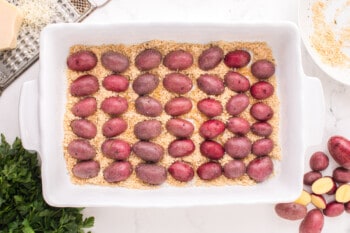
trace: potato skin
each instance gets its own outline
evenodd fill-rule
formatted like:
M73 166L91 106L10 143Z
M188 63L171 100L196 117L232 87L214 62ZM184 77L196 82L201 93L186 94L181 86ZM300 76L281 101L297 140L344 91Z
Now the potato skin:
M231 51L226 54L224 58L224 62L228 67L233 68L241 68L247 65L250 61L251 57L249 52L245 50L241 50L240 49L232 51Z
M144 95L152 93L157 87L159 84L159 78L156 76L152 74L148 73L146 73L139 75L133 82L132 87L135 92L139 95Z
M117 92L123 92L127 90L129 85L129 83L128 79L124 76L116 74L112 74L105 77L102 82L103 87L107 90Z
M201 74L197 80L197 82L198 88L208 95L219 95L223 93L225 89L224 84L222 80L219 76L211 74Z
M144 141L137 141L132 147L132 151L140 158L147 162L154 162L154 163L158 162L163 158L164 152L164 148L156 143Z
M118 52L112 51L106 51L108 52L104 52L101 56L101 62L103 66L107 69L117 73L121 73L125 71L129 66L129 59L124 55Z
M251 86L250 91L251 94L254 98L259 100L266 99L271 96L272 96L274 92L274 88L273 85L268 82L264 81L260 81L258 82L257 82Z
M229 156L235 159L242 159L249 155L249 154L251 151L251 142L247 137L243 136L244 137L235 137L228 139L224 145L225 151Z
M189 155L193 153L195 149L195 146L192 140L190 139L176 139L170 143L168 147L168 151L169 155L175 158L184 157Z
M151 119L152 120L147 120L140 122L136 123L134 127L134 133L137 138L141 140L149 140L155 138L160 135L162 130L161 123L161 122L157 120Z
M311 186L313 182L322 177L322 174L320 172L316 171L310 171L306 173L305 173L303 178L303 182L305 185L309 185Z
M93 97L87 97L85 98L80 100L75 104L73 106L71 110L74 115L78 117L83 117L81 118L87 117L94 114L97 110L97 102L95 98Z
M91 145L89 141L84 139L75 139L69 143L67 149L69 155L76 159L81 160L88 160L92 159L96 156L96 152L95 148Z
M264 103L259 102L254 104L253 105L250 109L250 113L256 120L261 121L265 121L269 120L273 117L274 113L271 107Z
M266 156L261 156L263 157L258 157L249 162L248 166L247 167L247 173L249 177L258 183L265 181L272 173L273 171L273 163L270 157Z
M177 137L182 138L186 138L190 137L193 133L194 129L194 127L192 123L186 120L179 118L172 118L167 121L165 126L168 132L174 136Z
M125 141L120 139L108 139L104 141L101 146L101 150L104 155L109 158L117 160L126 160L129 156L131 152L131 148L129 144Z
M86 161L82 161L75 164L72 169L72 172L74 176L82 179L87 179L92 178L97 176L100 170L100 166L99 162L93 160L90 160Z
M212 162L207 162L203 164L198 167L197 172L198 176L203 180L213 180L221 176L222 174L222 169L221 165L217 162L214 162L210 161Z
M192 180L194 176L194 171L191 165L188 163L180 161L176 161L169 166L168 171L173 178L178 181L183 182L188 182Z
M126 180L131 175L132 171L132 166L130 162L128 161L116 161L114 162L104 169L103 174L104 179L108 182L110 183L114 183Z
M126 98L119 96L112 96L107 98L102 101L101 106L102 111L113 116L121 115L122 114L126 112L128 108L128 102L126 99Z
M251 128L251 132L258 136L267 137L271 135L273 130L273 127L267 122L256 122L252 124Z
M199 68L205 71L211 70L212 69L216 67L222 60L224 56L224 52L223 51L220 47L216 46L213 46L203 51L200 55L198 59L198 64Z
M329 152L336 162L341 166L347 169L350 169L350 141L348 141L345 137L339 136L333 136L329 138L328 143L328 148Z
M350 181L350 170L346 169L342 167L338 167L334 169L333 172L332 176L335 182L340 183L349 183Z
M291 202L289 203L279 203L275 205L275 211L278 216L285 219L290 220L297 220L302 219L306 216L307 212L307 210L306 206L297 203Z
M165 181L167 177L167 170L163 166L155 164L148 164L142 163L137 165L135 171L136 171L136 175L139 179L148 184L155 185L159 185L165 182Z
M148 71L159 66L161 62L162 58L162 54L157 50L153 48L149 48L142 51L136 56L135 61L135 66L141 71Z
M192 103L190 99L186 97L175 97L167 102L164 107L165 112L169 115L174 116L179 116L187 113L191 111L192 107Z
M189 52L182 50L175 50L173 51L172 51L167 54L166 55L163 60L163 63L168 69L176 71L177 70L184 70L192 66L193 62L193 56Z
M342 214L344 211L345 210L344 203L341 203L334 201L327 203L326 207L327 208L323 209L323 214L328 217L336 217Z
M97 128L95 124L88 120L84 119L74 119L70 124L72 130L74 134L75 134L79 137L87 139L91 139L95 137L97 133Z
M233 117L229 118L226 124L226 128L231 132L235 134L242 135L243 135L247 134L250 130L250 126L249 122L245 119L240 117Z
M67 65L69 69L76 71L88 71L92 69L96 66L97 62L97 58L95 54L93 52L84 50L83 51L79 51L72 54L67 58Z
M192 85L192 80L187 76L183 74L179 73L168 73L170 74L166 74L163 80L163 84L164 88L170 92L172 92L178 94L184 94L188 92L192 89L193 83Z
M262 138L264 139L259 139L255 141L252 145L252 153L256 155L257 156L262 156L267 155L273 150L274 144L272 140L268 138Z
M305 217L301 223L299 227L299 233L321 233L324 223L324 216L320 210L318 209L312 209L307 213Z
M254 76L259 79L267 79L272 76L275 72L275 66L272 62L265 59L261 59L263 60L259 60L253 63L251 67L251 71Z
M310 156L309 164L311 169L315 171L320 171L324 170L328 167L329 163L329 159L327 155L324 152L318 151L314 153L313 153L311 157Z
M223 170L224 176L230 179L233 179L241 177L245 173L246 169L246 167L243 161L239 160L230 160L230 161L226 163L223 167Z
M161 103L157 100L149 96L141 96L136 99L135 104L136 111L140 114L145 115L143 116L154 117L159 116L162 112L163 109Z
M72 82L70 86L70 92L72 96L80 97L85 96L91 95L98 91L99 89L99 85L98 80L95 76L87 74L79 77Z
M239 73L234 71L228 71L224 76L224 81L226 85L230 90L240 93L248 91L250 87L250 83L249 81L246 77Z
M197 107L199 111L205 115L210 118L221 115L223 111L223 109L222 104L218 101L214 99L210 98L206 98L201 100L197 103Z
M199 135L206 139L212 139L218 136L223 133L225 129L225 125L222 121L215 119L211 119L202 123L202 124L199 129Z
M105 137L113 137L121 134L126 130L128 126L126 121L121 118L111 118L103 124L102 128L102 132Z
M224 155L225 151L221 144L218 143L218 142L210 140L206 140L200 144L200 151L202 155L210 159L215 160L221 159Z
M248 107L249 103L249 98L246 94L240 93L242 94L237 94L231 97L226 104L226 110L230 115L235 116L239 115L241 113Z

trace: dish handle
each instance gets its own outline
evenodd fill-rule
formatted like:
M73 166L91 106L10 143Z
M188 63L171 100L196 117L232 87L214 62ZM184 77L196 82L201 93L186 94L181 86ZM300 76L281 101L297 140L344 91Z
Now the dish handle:
M322 85L318 78L314 77L305 76L303 80L305 88L303 92L303 110L305 122L305 129L304 127L305 135L306 145L311 146L320 144L322 141L323 134L325 123L325 106L324 95Z
M39 114L38 101L38 84L36 80L25 82L22 86L20 94L19 109L19 117L20 133L22 141L23 147L29 150L40 152L40 144L39 140L40 136L39 129L39 117L38 112Z

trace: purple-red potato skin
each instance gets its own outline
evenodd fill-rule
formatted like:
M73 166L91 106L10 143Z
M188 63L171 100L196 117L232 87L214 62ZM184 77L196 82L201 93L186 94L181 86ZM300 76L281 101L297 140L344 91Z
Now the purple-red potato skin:
M250 109L250 113L256 120L261 121L265 121L269 120L273 117L274 113L271 107L264 103L259 102L254 104L253 105Z
M107 90L117 92L123 92L127 90L129 85L129 83L128 79L124 76L116 74L112 74L105 77L102 82L102 86Z
M78 117L83 117L81 118L87 117L94 114L97 110L97 102L95 98L93 97L87 97L85 98L80 100L75 104L73 106L71 110L74 115Z
M222 145L219 143L215 141L210 140L206 140L200 144L200 151L202 155L208 158L213 160L217 160L221 159L224 155L225 151Z
M126 180L127 179L128 179L132 172L132 166L130 162L126 161L116 161L111 164L106 168L104 169L103 174L105 180L110 183L114 183Z
M268 82L264 81L260 81L258 82L257 82L251 86L250 91L251 95L256 99L261 100L266 99L271 96L272 96L274 92L274 88L273 85Z
M266 79L272 76L275 72L275 65L271 62L265 59L264 59L254 62L251 66L251 71L254 76L259 79Z
M95 124L88 120L84 119L76 119L72 121L70 125L73 132L75 134L79 137L87 139L91 139L95 137L97 133L97 128Z
M341 166L347 169L350 169L350 141L344 137L340 136L332 136L328 141L328 148L329 152L336 162Z
M184 70L192 66L193 62L193 56L189 52L182 50L175 50L173 51L172 51L167 54L166 55L163 60L163 63L168 69L176 71L177 70Z
M302 219L306 216L307 212L307 208L304 205L292 202L288 203L279 203L275 205L275 211L278 216L285 219L290 220L297 220Z
M188 163L180 161L176 161L169 166L168 171L173 178L178 181L183 182L188 182L192 180L194 176L194 171L191 165Z
M131 148L129 144L125 141L120 139L106 139L101 146L101 150L104 155L109 158L117 160L126 160L129 156L131 152Z
M273 127L267 122L256 122L252 124L251 128L251 132L256 135L258 136L267 137L271 135L273 130Z
M240 117L232 117L230 118L229 118L226 124L226 128L231 132L238 135L243 135L247 134L250 130L250 126L249 122L245 119Z
M198 59L198 64L199 68L205 71L211 70L212 69L216 67L222 60L224 56L224 52L223 51L220 47L216 46L213 46L203 51L200 55Z
M327 203L326 207L327 208L323 209L323 214L328 217L336 217L342 214L344 211L345 210L344 203L341 203L334 201Z
M199 177L203 180L213 180L221 176L222 174L222 168L219 162L212 162L207 162L201 165L197 168L197 173Z
M144 141L138 141L133 145L132 150L137 156L147 162L152 162L156 163L160 161L163 157L164 153L164 148L156 143Z
M329 163L329 159L327 155L324 152L318 151L314 153L313 153L311 157L310 156L309 164L311 169L315 171L322 171L326 169L328 167Z
M243 161L239 160L230 160L230 161L226 163L223 167L223 172L224 176L230 179L233 179L238 178L245 174L246 168L246 167Z
M225 89L223 81L219 76L212 74L201 74L197 80L197 82L198 88L208 95L219 95L223 93Z
M344 203L344 209L346 213L350 213L350 202L346 202L348 203Z
M112 97L108 97L102 101L101 106L101 110L106 113L112 115L120 115L126 112L128 108L128 102L126 98L119 96L110 96Z
M133 81L132 86L133 90L139 95L144 95L152 93L157 87L159 84L159 78L156 76L152 74L148 73L145 73L140 75Z
M100 170L100 165L97 161L91 160L87 160L89 161L82 161L75 164L72 169L72 172L74 176L82 179L87 179L92 178L97 176Z
M192 85L192 80L186 75L179 73L168 73L170 74L166 74L163 80L163 84L164 88L170 92L172 92L178 94L184 94L188 92L192 89L193 83Z
M251 146L252 146L251 142L248 138L243 136L244 137L235 137L228 139L224 145L225 152L231 157L235 159L242 159L249 155L249 154L251 151Z
M83 50L85 51L79 51L72 54L67 58L67 65L69 69L76 71L88 71L92 69L96 66L97 62L97 58L95 54L93 52Z
M224 58L224 62L226 65L227 66L231 68L241 68L247 65L250 61L251 57L249 52L245 50L235 50L227 53Z
M99 89L99 85L98 80L95 76L87 74L85 75L80 76L71 83L70 88L70 92L72 96L79 97L91 95L98 91Z
M111 118L103 124L102 128L102 132L105 137L113 137L121 134L126 130L128 126L126 121L124 119L118 118Z
M338 167L334 169L333 172L332 176L335 182L340 183L349 183L350 181L350 170L347 169L342 167Z
M310 171L306 173L305 173L303 178L303 182L306 186L307 185L311 186L313 183L313 182L322 177L322 174L320 172L316 171Z
M210 118L218 116L222 114L223 110L223 108L221 102L211 98L206 98L201 100L197 103L197 107L199 111L205 115Z
M101 56L101 62L103 66L107 69L117 73L121 73L125 71L129 66L129 59L124 55L118 52L112 51L106 51L108 52L104 52Z
M88 160L92 159L96 156L96 152L95 148L91 145L89 141L84 139L75 139L69 143L67 148L69 155L76 159L81 160Z
M163 166L155 164L150 164L142 163L137 165L135 170L136 174L137 177L144 182L148 184L155 185L159 185L165 182L165 181L167 177L167 170Z
M250 83L248 79L246 77L239 73L234 71L229 71L225 74L224 79L225 85L231 90L239 93L243 92L248 91L250 87Z
M249 164L247 166L247 175L252 179L258 183L265 181L272 173L273 171L273 163L270 157L266 156L261 156L263 157L258 157L249 162Z
M137 112L142 115L150 117L156 117L160 115L161 115L163 109L161 104L158 100L153 98L149 96L140 96L142 97L138 97L135 102L135 107Z
M186 138L190 137L193 133L194 129L194 127L192 123L186 120L178 118L172 118L167 121L165 126L168 132L172 135L176 137L182 138Z
M323 228L324 222L324 216L321 210L317 209L311 209L306 215L300 224L299 229L299 233L321 233Z
M162 129L161 122L157 120L153 119L149 120L147 120L136 123L134 127L134 133L137 138L141 140L150 140L155 138L161 134Z
M249 105L249 97L245 94L241 93L233 96L227 101L226 106L226 110L230 115L234 116L238 115L244 111Z
M202 124L199 129L199 135L206 139L212 139L218 136L223 133L225 129L225 125L222 121L215 119L211 119L202 123Z
M192 108L192 103L190 99L186 97L175 97L167 102L164 107L165 112L169 115L174 116L179 116L190 112Z
M168 147L168 151L169 155L175 158L184 157L189 155L193 153L195 149L195 146L192 140L190 139L176 139L170 143Z
M135 61L135 66L141 71L148 71L159 66L162 60L162 55L158 50L151 48L150 49L146 49L142 51L136 56Z
M268 138L262 138L264 139L259 139L255 141L252 145L252 153L257 156L262 156L267 155L273 150L274 144L272 140Z

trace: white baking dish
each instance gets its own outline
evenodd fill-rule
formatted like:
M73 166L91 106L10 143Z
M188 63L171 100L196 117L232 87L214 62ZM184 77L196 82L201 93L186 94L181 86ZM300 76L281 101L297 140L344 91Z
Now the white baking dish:
M52 206L99 206L158 207L224 204L241 203L267 203L291 201L298 197L302 189L302 180L304 164L304 154L307 147L321 142L324 122L324 104L322 87L318 79L304 76L301 64L300 40L297 28L294 24L286 22L274 23L258 23L192 24L188 23L156 24L110 24L106 25L74 24L58 24L49 26L44 29L41 36L40 65L40 80L24 83L22 90L20 104L20 126L23 143L26 148L38 151L41 157L43 191L45 200ZM181 42L204 43L221 40L228 41L265 41L270 45L278 65L276 71L278 85L277 93L281 102L280 111L280 143L282 151L282 160L275 163L275 176L263 183L252 186L193 187L171 187L166 185L156 189L142 190L91 185L75 185L71 183L64 159L62 146L63 138L63 122L66 98L66 60L70 46L77 44L96 45L114 43L121 43L130 44L144 42L152 39L171 40Z

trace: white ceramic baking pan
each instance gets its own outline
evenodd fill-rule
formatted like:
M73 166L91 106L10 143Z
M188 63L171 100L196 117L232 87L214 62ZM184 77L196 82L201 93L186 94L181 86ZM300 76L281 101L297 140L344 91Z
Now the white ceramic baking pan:
M82 24L57 24L46 27L41 34L40 63L40 76L38 80L25 83L21 91L20 108L20 122L21 136L25 148L37 151L41 158L42 179L44 199L51 205L56 206L116 206L139 207L165 207L249 203L270 203L292 201L298 197L302 189L302 181L304 165L304 154L307 147L321 142L324 123L324 104L322 87L318 79L305 76L301 67L300 38L297 27L289 22L267 23L192 23L117 24L100 25ZM188 187L172 187L165 185L156 189L142 190L91 185L76 185L71 183L66 167L62 149L63 136L63 122L66 99L66 60L70 46L77 44L96 45L114 43L121 43L130 44L144 42L152 39L167 40L172 40L180 42L203 43L220 40L229 41L265 41L270 45L278 65L276 72L278 79L277 93L280 100L280 142L282 153L282 160L275 163L275 176L265 182L252 186Z

